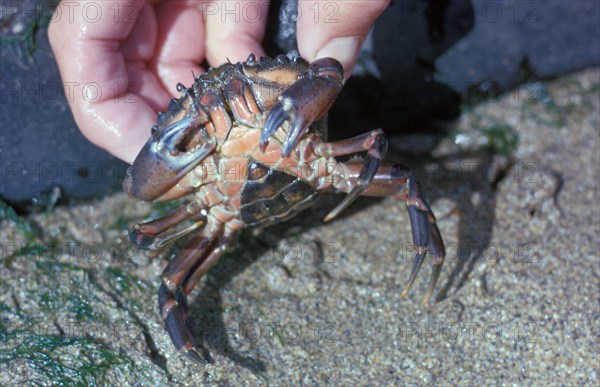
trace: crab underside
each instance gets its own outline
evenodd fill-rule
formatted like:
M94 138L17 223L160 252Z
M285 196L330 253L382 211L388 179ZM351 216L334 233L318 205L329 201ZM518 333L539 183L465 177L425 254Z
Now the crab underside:
M131 234L132 241L142 248L157 249L180 237L197 232L163 270L159 297L160 311L173 344L190 358L200 363L206 362L195 342L185 298L205 273L215 264L238 230L247 227L263 227L286 220L312 205L319 194L328 191L346 192L347 196L324 220L331 220L360 195L375 196L393 196L407 203L415 255L412 270L400 298L410 291L427 253L432 257L433 267L430 284L424 302L432 296L445 256L445 249L433 214L418 183L408 168L382 161L387 149L387 142L381 128L353 138L336 142L326 141L326 114L342 88L343 75L341 65L333 59L325 58L309 64L301 58L255 58L252 54L245 63L227 63L198 76L191 87L178 86L182 98L172 100L167 112L159 114L157 125L152 128L152 135L128 171L123 187L131 196L148 201L164 201L186 197L183 204L161 218L136 225ZM339 162L336 157L366 152L364 159Z

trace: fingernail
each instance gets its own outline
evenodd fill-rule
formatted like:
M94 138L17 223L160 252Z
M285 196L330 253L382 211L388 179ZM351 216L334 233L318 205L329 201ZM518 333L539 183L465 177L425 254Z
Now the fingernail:
M345 37L343 38L338 38L334 39L330 42L318 52L315 59L330 57L336 59L343 65L345 78L347 79L351 74L362 43L362 37Z

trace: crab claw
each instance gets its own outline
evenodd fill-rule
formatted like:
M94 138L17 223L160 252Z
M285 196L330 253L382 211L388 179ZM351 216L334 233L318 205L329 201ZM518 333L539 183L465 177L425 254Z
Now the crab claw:
M155 131L137 156L133 164L128 168L123 188L129 195L145 201L151 201L157 199L171 188L192 169L208 156L215 147L217 142L213 137L209 137L205 130L198 127L206 121L206 117L200 116L183 118L160 131Z
M314 61L300 77L300 79L290 86L279 98L266 120L260 136L260 149L264 152L270 138L285 122L289 122L289 126L282 150L282 156L287 157L303 135L308 129L312 123L322 118L331 107L342 87L343 77L343 70L341 65L337 60L330 58L324 58Z

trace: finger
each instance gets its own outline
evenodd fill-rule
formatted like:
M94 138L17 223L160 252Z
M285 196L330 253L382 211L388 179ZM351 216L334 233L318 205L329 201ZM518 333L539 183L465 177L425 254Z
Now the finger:
M99 2L87 3L67 2L59 4L49 29L49 37L64 83L67 97L75 119L83 134L92 142L125 161L131 162L147 138L150 127L154 121L155 113L148 103L131 92L129 72L123 55L119 48L131 33L135 24L140 23L147 32L148 47L152 47L156 28L153 22L153 10L141 0L117 0L110 2ZM140 59L137 66L145 59L150 49L141 48L135 53ZM154 82L153 91L145 90L146 94L160 93L159 84ZM146 74L139 77L149 79L150 75Z
M198 74L203 72L199 65L205 57L205 31L203 18L198 1L166 1L156 6L158 29L156 48L157 55L155 61L156 71L164 88L170 92L172 96L180 96L175 86L180 82L186 85L191 85L194 81L193 74Z
M206 56L208 61L212 66L216 66L228 60L232 62L245 61L252 52L258 57L265 54L261 44L264 36L268 13L268 1L249 2L243 1L210 1L203 3L203 10L206 20Z
M163 110L168 103L170 96L166 91L161 81L154 75L156 74L155 65L149 65L155 56L156 38L158 27L155 13L150 7L139 15L136 22L129 16L123 16L126 23L133 23L133 27L129 34L120 44L120 51L124 58L127 70L128 84L126 88L121 88L118 95L122 98L127 91L137 95L144 101L156 112Z
M299 9L299 16L297 24L298 47L301 55L310 62L323 57L332 57L341 62L344 68L344 73L346 80L350 76L363 42L375 20L389 4L389 0L365 0L316 2L312 0L300 0L298 5Z

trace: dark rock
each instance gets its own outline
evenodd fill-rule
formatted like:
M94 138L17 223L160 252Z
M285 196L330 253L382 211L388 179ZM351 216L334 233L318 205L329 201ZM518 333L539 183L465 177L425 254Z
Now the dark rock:
M443 128L443 123L458 116L462 103L475 103L483 98L492 98L523 81L551 77L600 63L600 3L596 1L521 1L511 2L452 0L406 1L394 1L378 20L365 46L353 77L348 82L330 114L330 130L333 139L345 138L380 126L389 134L408 131L433 131ZM0 137L0 198L23 205L36 195L59 187L64 198L84 198L119 189L126 165L89 143L80 133L72 119L48 42L43 21L53 10L50 2L5 2L0 5L1 32ZM296 51L294 0L278 0L271 3L265 48L270 55Z
M381 126L389 134L400 131L435 130L440 124L459 115L461 103L473 104L483 99L496 99L499 94L523 82L554 77L600 63L600 1L522 1L512 2L451 0L431 1L393 1L376 22L370 38L366 43L357 67L359 73L371 73L370 79L361 74L350 79L332 114L332 126L339 126L353 133ZM361 62L373 61L374 65L361 67Z
M54 198L47 199L50 205L56 200L57 186L63 201L70 198L82 199L102 195L120 188L127 165L92 144L83 137L73 119L65 95L62 82L47 38L46 27L53 8L51 4L28 1L1 4L2 20L8 23L0 36L2 51L0 58L1 81L0 86L0 154L1 158L0 173L0 197L21 210L29 210L34 203L44 207L44 194L54 192Z
M482 1L473 3L475 18L474 28L436 61L437 74L436 79L463 93L467 92L471 86L489 82L496 84L499 92L529 79L523 79L523 75L538 78L554 77L600 63L600 1L575 1L551 0L549 1L526 1L508 2ZM529 70L525 74L520 70Z

